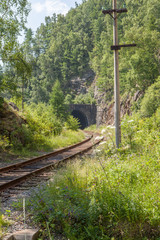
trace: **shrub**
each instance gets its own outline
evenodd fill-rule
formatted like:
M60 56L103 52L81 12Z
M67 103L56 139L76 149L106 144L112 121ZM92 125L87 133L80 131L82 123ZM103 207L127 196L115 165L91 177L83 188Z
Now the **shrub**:
M54 135L56 136L61 134L63 127L61 120L57 119L57 118L52 112L52 107L48 105L41 103L37 104L39 105L32 104L31 106L26 107L26 116L28 124L30 128L34 133L39 134L46 136Z
M9 147L11 146L11 145L7 136L1 136L0 134L0 152L2 150L3 151Z
M80 128L80 124L78 120L79 119L74 118L73 116L69 116L67 119L66 124L65 122L65 127L68 129L76 131Z
M149 117L153 115L153 113L155 113L157 109L160 105L160 77L159 77L157 82L151 85L147 90L141 103L141 106L140 111L142 116L145 117Z

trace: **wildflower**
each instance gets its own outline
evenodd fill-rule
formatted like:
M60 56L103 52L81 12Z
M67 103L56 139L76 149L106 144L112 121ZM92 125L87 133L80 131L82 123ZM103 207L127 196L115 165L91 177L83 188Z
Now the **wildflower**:
M135 121L133 120L129 120L128 123Z
M101 150L97 149L95 149L94 152L95 153L101 152Z
M103 136L98 136L94 139L96 140L100 140L103 139Z
M104 141L99 144L100 145L106 144L106 141Z
M116 126L108 125L107 128L114 129L115 127Z
M101 134L104 134L106 131L106 129L102 129Z

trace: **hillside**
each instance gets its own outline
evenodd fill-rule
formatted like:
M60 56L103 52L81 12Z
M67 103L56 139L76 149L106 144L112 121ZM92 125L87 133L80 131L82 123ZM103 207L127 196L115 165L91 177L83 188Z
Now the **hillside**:
M49 95L56 80L59 80L65 96L72 101L81 101L82 97L77 99L77 96L72 88L72 80L78 77L82 78L86 72L94 71L95 77L96 85L100 93L97 102L110 102L113 98L113 53L110 49L113 39L112 27L113 23L112 19L109 15L103 16L101 7L110 9L111 5L110 1L88 0L70 10L66 16L53 14L53 17L46 17L45 24L41 24L34 37L31 29L26 30L25 40L21 47L22 51L21 56L27 63L32 65L32 75L26 75L23 81L23 100L28 103L49 102ZM158 0L150 1L152 0L135 1L127 0L126 5L129 13L124 13L119 16L118 21L119 44L136 42L137 48L126 48L120 50L120 85L121 95L127 92L134 94L137 90L144 92L151 85L155 82L160 72L159 56L160 42L160 21L159 17L160 7L160 3ZM20 78L17 78L17 74L23 74L17 71L16 61L8 65L7 74L4 74L4 78L10 79L12 75L12 71L16 73L15 78L12 77L12 85L8 85L10 89L17 87L16 95L18 91L21 96ZM87 95L90 88L93 82L86 80L87 91ZM122 8L124 1L118 0L118 8ZM20 71L30 71L26 69L22 66ZM90 101L95 97L92 94ZM14 90L11 95L15 95Z
M113 40L112 31L113 21L109 15L104 16L102 13L102 7L111 8L110 1L102 1L88 0L79 5L75 9L71 9L65 17L61 15L46 18L46 24L42 24L37 30L35 37L33 37L29 29L24 44L24 48L30 49L30 53L28 57L35 62L33 74L28 87L29 101L43 101L48 102L48 95L57 77L60 82L65 95L70 93L73 100L76 95L70 90L70 82L73 76L81 76L87 71L93 70L96 76L96 84L99 90L105 92L105 101L111 101L113 94L113 53L110 49ZM158 53L160 48L159 37L160 39L159 14L160 4L158 0L150 1L151 0L135 1L128 0L126 2L128 13L121 14L118 19L119 40L120 44L124 42L129 43L136 42L137 48L127 48L120 50L120 81L121 95L128 91L137 92L137 90L144 91L157 79L160 70ZM118 8L122 8L123 4L122 0L118 1ZM92 82L88 82L88 88Z

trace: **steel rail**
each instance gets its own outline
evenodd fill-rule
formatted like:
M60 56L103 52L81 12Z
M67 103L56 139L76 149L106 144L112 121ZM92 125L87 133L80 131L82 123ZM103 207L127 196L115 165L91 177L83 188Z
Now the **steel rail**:
M43 160L52 156L55 156L59 154L64 152L65 151L72 149L81 145L91 140L93 136L92 134L91 136L86 139L83 141L67 147L63 148L60 149L50 153L34 158L30 159L29 160L14 164L6 166L7 167L0 168L0 173L3 173L9 171L13 169L22 167L28 165L33 164L31 163L37 162L41 160Z
M57 161L52 163L40 168L25 175L14 179L1 185L0 186L0 192L2 192L7 189L21 183L32 176L34 176L41 173L42 172L47 171L45 170L53 169L57 167L62 163L75 157L78 155L82 154L88 151L93 148L93 147L101 142L103 138L102 138L97 141L96 141L86 148L75 153L74 153L71 155L60 160L55 160L53 161ZM74 146L77 147L81 145L82 145L82 141L81 144L75 144ZM64 148L68 150L71 149L71 145L70 147ZM62 153L62 149L57 151L56 152ZM48 154L48 158L53 156L54 155ZM83 141L83 144L87 142L88 141ZM89 138L91 141L92 136ZM73 145L72 146L72 148L74 148ZM89 141L88 138L87 140Z

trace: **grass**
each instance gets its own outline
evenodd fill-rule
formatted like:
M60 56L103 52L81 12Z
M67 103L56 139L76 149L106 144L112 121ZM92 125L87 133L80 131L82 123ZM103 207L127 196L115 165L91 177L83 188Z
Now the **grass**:
M30 157L34 155L34 156L39 155L40 152L46 152L65 147L79 142L85 139L85 136L83 132L79 130L79 131L66 130L64 129L60 135L56 136L53 135L47 136L40 135L36 136L36 143L38 144L32 144L36 146L35 147L34 149L29 146L23 147L22 147L19 149L15 149L13 150L14 154L26 157Z
M62 135L56 136L52 136L51 139L49 139L50 144L49 145L54 149L55 149L68 146L69 145L71 145L81 141L84 140L84 134L83 132L79 130L80 131L64 130L63 130L61 134Z
M146 160L142 155L138 160L135 155L123 158L119 154L106 161L103 156L93 159L86 159L82 161L78 161L72 165L68 165L67 169L61 171L54 180L49 183L47 187L42 187L30 201L29 205L35 210L32 211L37 213L34 220L43 225L47 222L50 224L52 231L64 232L65 236L70 239L111 239L112 236L116 239L145 239L158 239L160 232L159 226L160 220L160 195L158 178L159 174L158 169L154 163L149 170Z
M51 135L52 136L47 136L39 135L37 141L36 139L37 144L33 143L31 148L30 144L24 147L22 146L19 148L14 148L10 147L6 150L4 146L4 142L2 140L2 147L4 147L0 149L1 154L1 158L0 161L2 158L4 162L9 163L13 163L19 157L29 158L35 156L40 156L38 155L42 153L40 152L47 152L52 151L56 149L62 148L76 143L80 142L85 139L85 135L84 134L81 130L78 131L66 130L64 128L61 134L57 136ZM0 148L1 146L1 141L0 143Z
M6 219L3 217L5 216L0 213L0 238L1 240L4 235L4 228L6 231L7 228L10 224L10 222Z
M60 170L54 179L37 190L28 201L28 211L33 212L34 221L41 225L44 230L42 235L42 239L50 239L54 232L58 233L62 232L67 239L74 240L117 240L121 239L126 240L160 240L160 186L159 188L160 174L160 108L152 118L142 119L137 115L124 119L122 123L122 143L121 148L116 150L112 139L114 128L109 126L105 129L107 137L110 136L107 141L100 145L94 157L81 159L71 163L64 169Z

